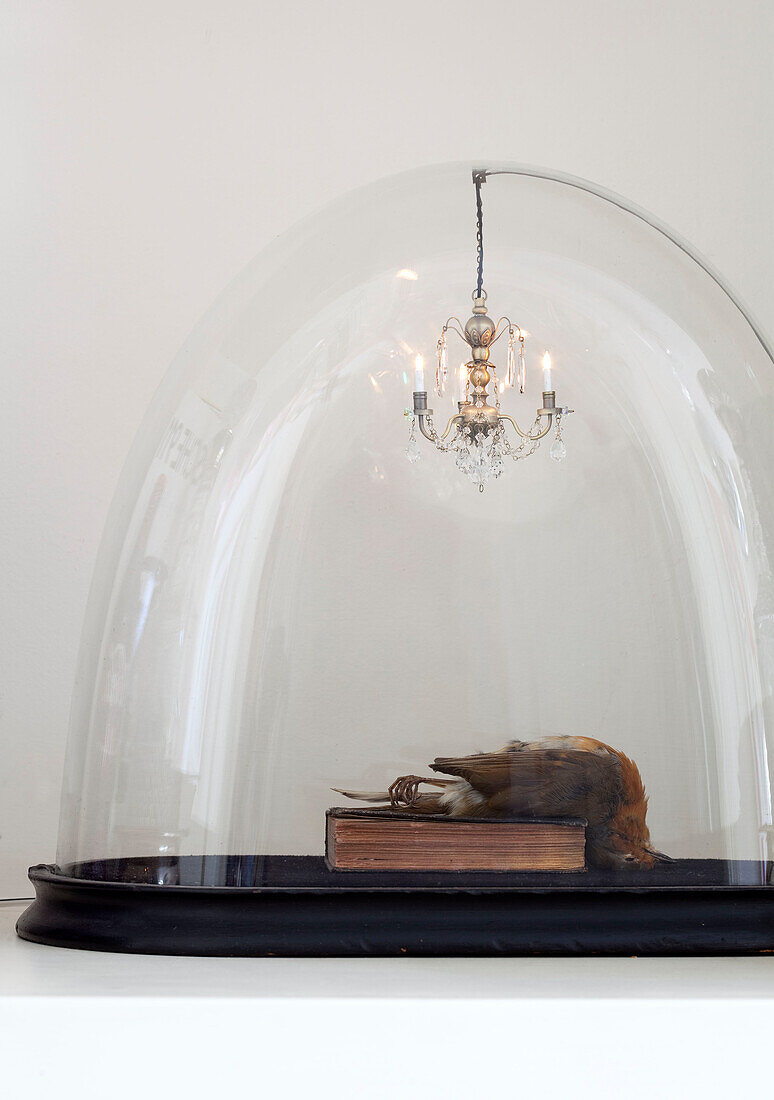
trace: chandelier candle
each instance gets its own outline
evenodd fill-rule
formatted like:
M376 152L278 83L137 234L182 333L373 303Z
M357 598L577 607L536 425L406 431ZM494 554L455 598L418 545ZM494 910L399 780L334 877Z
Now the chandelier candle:
M520 327L503 316L496 323L487 313L487 294L483 287L483 244L481 187L486 179L486 171L473 171L477 216L477 283L473 295L473 312L464 325L456 316L445 323L437 345L436 391L438 398L444 395L448 370L447 333L451 330L469 346L470 358L461 369L462 387L457 413L452 416L441 434L436 430L424 383L421 356L417 356L412 409L406 410L411 423L407 456L413 464L422 456L415 428L440 451L455 453L457 466L483 492L489 478L500 478L508 458L517 461L534 454L543 438L555 427L556 437L550 456L558 461L566 455L566 448L562 438L562 419L573 410L557 406L551 379L551 361L547 351L543 358L543 399L533 424L527 431L522 430L513 417L501 411L500 388L514 388L518 377L520 392L524 392L526 381L524 335ZM503 387L499 384L495 366L490 360L491 347L506 331L509 335L506 376ZM507 426L515 431L520 440L512 445ZM493 385L492 403L487 389L491 381Z
M543 373L543 388L544 392L553 392L552 382L551 369L552 365L550 353L546 351L544 354L542 361Z
M424 374L423 357L418 354L415 360L415 391L422 391L424 387Z

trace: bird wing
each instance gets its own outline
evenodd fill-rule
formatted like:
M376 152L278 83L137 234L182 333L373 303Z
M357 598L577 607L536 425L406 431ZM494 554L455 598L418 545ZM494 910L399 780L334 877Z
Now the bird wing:
M611 754L600 755L582 750L539 750L486 753L462 758L437 758L430 766L432 770L462 778L487 799L488 810L495 816L499 814L557 816L572 816L584 818L592 825L601 823L613 814L621 804L623 791L620 762Z

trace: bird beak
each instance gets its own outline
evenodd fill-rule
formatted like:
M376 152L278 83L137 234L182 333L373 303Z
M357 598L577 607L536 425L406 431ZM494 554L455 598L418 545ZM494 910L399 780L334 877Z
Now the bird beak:
M658 851L653 849L648 849L649 852L657 862L666 863L672 863L676 861L664 853Z

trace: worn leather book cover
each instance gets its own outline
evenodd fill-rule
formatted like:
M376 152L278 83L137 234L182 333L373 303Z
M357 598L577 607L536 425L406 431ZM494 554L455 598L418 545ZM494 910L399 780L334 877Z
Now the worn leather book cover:
M330 870L469 871L580 871L585 869L585 821L571 818L524 818L503 820L447 817L440 815L420 815L386 809L369 810L332 808L326 814L326 861Z

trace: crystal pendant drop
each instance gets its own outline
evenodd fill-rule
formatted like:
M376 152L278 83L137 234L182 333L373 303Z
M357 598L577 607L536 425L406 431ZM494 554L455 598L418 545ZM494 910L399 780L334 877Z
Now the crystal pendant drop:
M512 388L515 383L515 350L513 332L510 333L507 355L507 365L505 385Z
M478 432L476 436L475 443L471 451L470 462L466 470L467 476L482 492L491 474L491 456L486 447L486 441L483 433Z
M438 396L443 398L444 395L448 371L446 332L444 332L438 341L437 348L436 390Z
M421 450L418 441L415 436L412 435L409 440L406 450L406 456L409 462L413 464L419 460L421 456Z
M522 395L525 391L526 375L526 365L524 351L523 340L520 345L519 356L519 390Z
M567 452L565 443L561 437L556 437L549 451L550 458L558 462L562 461L566 456Z

